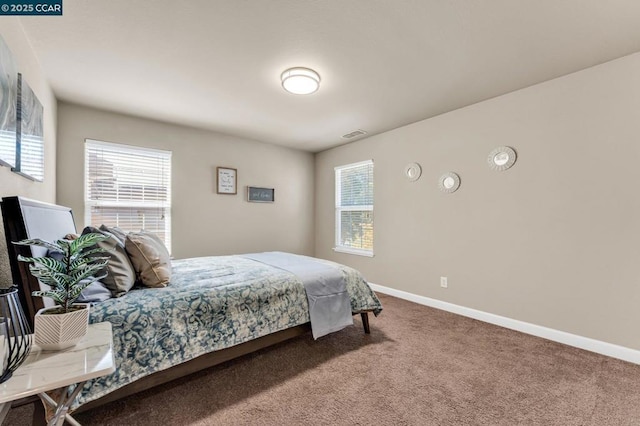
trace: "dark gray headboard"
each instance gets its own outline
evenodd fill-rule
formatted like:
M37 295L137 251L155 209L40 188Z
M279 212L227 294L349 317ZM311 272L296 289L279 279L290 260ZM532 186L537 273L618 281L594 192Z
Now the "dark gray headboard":
M14 284L18 285L20 298L24 311L32 325L33 318L38 310L46 305L42 298L31 297L31 291L40 290L40 285L37 279L31 275L27 264L18 261L16 257L20 254L27 256L46 256L46 250L38 247L18 246L11 243L19 240L38 238L48 241L53 241L64 238L68 233L76 233L75 225L72 212L70 208L28 199L21 197L4 197L1 206L8 252Z

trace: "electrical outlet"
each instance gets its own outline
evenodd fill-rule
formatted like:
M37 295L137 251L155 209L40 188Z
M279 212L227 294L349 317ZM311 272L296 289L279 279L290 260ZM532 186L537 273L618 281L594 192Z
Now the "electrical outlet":
M447 277L441 277L440 280L440 286L443 288L448 288L448 281Z

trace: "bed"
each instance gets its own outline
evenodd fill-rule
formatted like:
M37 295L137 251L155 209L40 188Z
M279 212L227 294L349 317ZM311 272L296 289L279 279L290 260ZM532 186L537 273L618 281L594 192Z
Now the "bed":
M173 260L171 284L164 288L148 288L136 287L123 296L106 300L91 307L90 322L110 321L113 326L116 372L87 384L72 407L79 412L98 406L308 332L310 328L308 303L304 285L299 277L286 270L258 261L250 256L236 255ZM30 273L26 264L17 261L17 254L40 256L46 255L35 248L10 244L26 238L40 238L51 241L76 232L71 209L18 197L4 197L1 206L13 279L18 286L21 305L31 321L36 311L48 304L46 299L31 297L31 292L39 288L39 283ZM382 307L375 294L357 271L346 266L323 260L297 256L340 271L343 275L353 315L359 314L365 331L369 332L368 313L380 314Z

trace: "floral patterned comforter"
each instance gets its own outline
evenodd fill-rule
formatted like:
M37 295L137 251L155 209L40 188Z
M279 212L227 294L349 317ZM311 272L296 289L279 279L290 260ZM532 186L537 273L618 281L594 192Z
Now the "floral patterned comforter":
M302 282L293 274L241 256L221 256L173 260L171 284L165 288L136 288L120 298L110 299L91 307L90 323L106 321L112 322L116 373L88 382L74 403L74 408L105 395L140 378L190 360L206 353L240 344L256 338L309 322L308 303ZM380 302L359 273L354 269L328 261L316 259L340 268L344 274L353 312L373 311L376 316L382 309Z

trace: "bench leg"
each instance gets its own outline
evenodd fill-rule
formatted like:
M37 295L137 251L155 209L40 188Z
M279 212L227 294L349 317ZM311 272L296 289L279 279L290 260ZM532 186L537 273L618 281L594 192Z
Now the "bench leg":
M370 330L368 314L367 312L362 312L361 315L361 317L365 334L370 334Z

